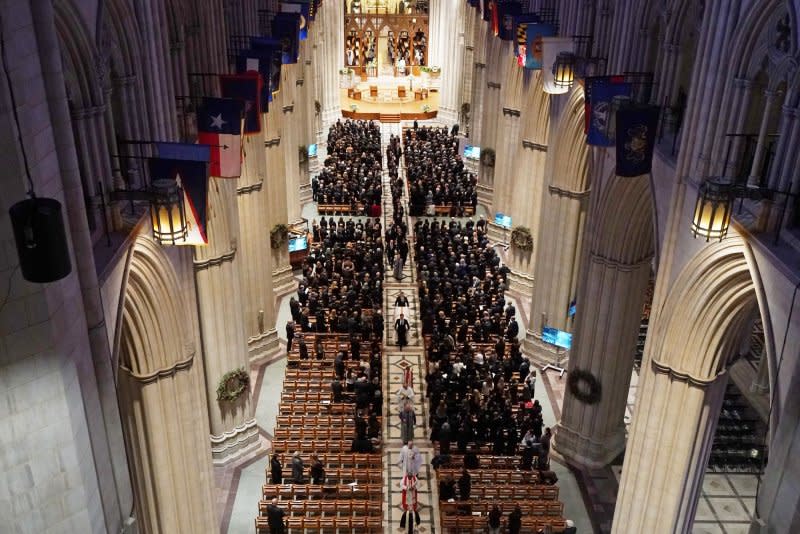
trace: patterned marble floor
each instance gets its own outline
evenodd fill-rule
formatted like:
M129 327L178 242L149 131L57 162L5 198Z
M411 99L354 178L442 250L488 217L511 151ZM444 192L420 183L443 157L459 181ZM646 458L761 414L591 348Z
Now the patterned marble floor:
M386 479L384 497L384 527L386 532L397 529L402 515L402 492L400 486L403 474L401 469L397 464L402 446L398 404L396 394L408 369L411 373L415 398L414 406L417 422L414 431L414 443L419 449L423 459L423 464L418 477L419 512L421 521L418 531L422 533L434 533L438 531L438 489L434 472L430 466L433 450L428 439L427 417L428 409L425 401L424 380L426 372L419 328L413 254L409 254L409 259L404 267L402 280L398 281L391 274L391 268L387 263L387 276L384 283L386 328L384 362L383 385L385 405L384 410L384 467ZM400 350L395 344L394 323L397 314L393 304L400 290L404 292L410 301L407 313L411 329L408 336L409 345ZM393 212L388 173L384 173L383 213L384 229L391 225ZM382 144L384 152L390 135L400 136L401 124L382 124ZM412 224L407 216L406 221L410 229ZM409 243L413 250L413 239Z

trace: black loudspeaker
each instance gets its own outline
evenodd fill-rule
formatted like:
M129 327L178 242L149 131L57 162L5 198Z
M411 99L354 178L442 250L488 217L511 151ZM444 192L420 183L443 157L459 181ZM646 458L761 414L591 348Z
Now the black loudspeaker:
M9 210L20 263L21 271L25 280L36 283L45 283L57 281L67 276L71 271L71 264L62 213L61 205L57 200L48 198L30 198L14 204Z

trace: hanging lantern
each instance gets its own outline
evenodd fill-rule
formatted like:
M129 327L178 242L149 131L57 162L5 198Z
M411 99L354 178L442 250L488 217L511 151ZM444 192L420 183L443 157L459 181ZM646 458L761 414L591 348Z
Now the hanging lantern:
M572 86L574 81L576 58L574 54L570 52L560 52L558 55L552 68L553 76L553 81L556 86L564 88L568 88Z
M573 42L571 38L553 37L543 37L541 41L542 73L542 85L543 91L549 94L562 94L567 93L574 80L576 57L573 51Z
M726 237L730 223L734 194L733 185L727 182L723 182L717 179L709 179L701 184L698 194L691 229L693 237L704 237L707 242L712 239L722 240Z
M61 205L56 199L34 197L16 203L10 208L9 212L19 258L22 275L28 281L36 283L47 283L59 280L67 276L71 271L71 264L62 213Z
M151 220L154 238L162 244L178 244L187 238L187 225L184 211L183 192L174 179L159 179L153 181L150 188L151 195L150 204Z

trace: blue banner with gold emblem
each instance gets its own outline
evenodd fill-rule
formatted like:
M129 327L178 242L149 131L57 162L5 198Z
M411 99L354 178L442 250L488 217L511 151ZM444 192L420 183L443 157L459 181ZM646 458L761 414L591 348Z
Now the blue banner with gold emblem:
M652 160L659 114L659 106L624 106L616 111L616 174L620 176L631 177L649 173L652 167Z

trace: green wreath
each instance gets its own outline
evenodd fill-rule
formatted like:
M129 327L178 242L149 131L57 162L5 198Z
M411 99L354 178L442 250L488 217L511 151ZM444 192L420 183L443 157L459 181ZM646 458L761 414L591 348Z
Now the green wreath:
M591 372L577 368L568 372L568 388L571 394L578 400L586 404L596 404L602 399L602 387L599 381Z
M270 238L271 248L275 249L279 249L287 242L288 236L288 226L284 224L276 224L270 232Z
M511 237L511 243L517 248L523 251L528 252L532 251L533 247L533 239L530 231L527 227L519 226L512 230Z
M490 148L487 148L482 150L480 157L480 160L482 164L488 167L495 167L495 161L496 157L495 150Z
M250 381L249 375L244 368L239 368L225 374L220 381L217 390L217 401L233 402L249 389Z

